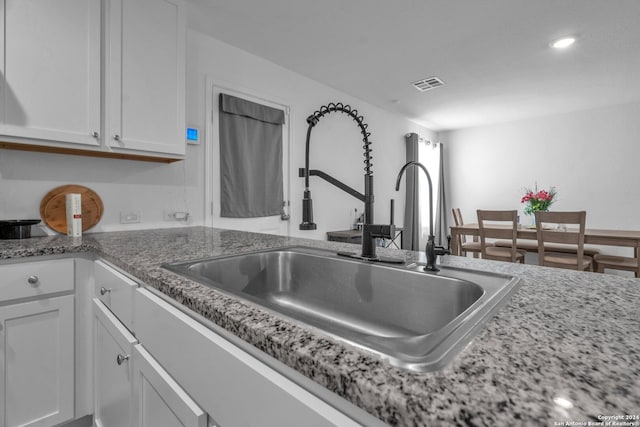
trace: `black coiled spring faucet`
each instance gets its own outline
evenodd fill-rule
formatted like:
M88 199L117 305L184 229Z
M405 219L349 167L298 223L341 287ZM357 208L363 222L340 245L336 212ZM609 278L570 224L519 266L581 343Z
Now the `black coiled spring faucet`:
M309 187L309 176L317 176L364 202L364 220L362 242L362 251L360 255L342 253L338 254L371 261L379 261L395 263L403 263L403 260L381 258L376 255L376 238L386 238L391 239L395 237L395 227L392 223L379 225L373 223L373 204L374 200L373 189L373 180L370 133L367 129L368 125L364 123L363 116L358 116L358 111L347 105L340 103L330 103L316 111L306 119L308 126L305 150L305 167L299 169L299 177L305 178L305 185L303 203L303 218L299 228L303 230L314 230L318 227L313 221L313 212L311 195ZM348 115L355 121L360 129L363 139L365 181L364 186L364 194L359 192L324 172L319 170L309 170L309 151L311 131L318 123L321 117L334 112L339 112Z

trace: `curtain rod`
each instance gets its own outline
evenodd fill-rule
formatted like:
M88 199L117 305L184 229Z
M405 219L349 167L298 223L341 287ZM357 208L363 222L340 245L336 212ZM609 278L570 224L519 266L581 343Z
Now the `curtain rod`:
M443 143L439 141L435 141L435 142L425 138L420 135L416 133L407 133L405 136L405 137L409 137L413 134L419 135L418 136L419 143L420 142L424 142L428 145L434 144L433 145L434 149L435 148L439 145L443 145Z

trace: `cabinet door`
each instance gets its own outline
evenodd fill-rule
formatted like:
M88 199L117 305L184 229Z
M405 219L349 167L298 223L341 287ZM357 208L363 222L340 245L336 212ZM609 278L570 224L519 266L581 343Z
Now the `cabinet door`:
M132 370L130 358L136 339L99 300L93 299L94 319L94 390L95 408L94 419L96 427L132 427L132 412L131 404L132 388Z
M55 425L73 419L74 384L74 297L72 295L0 307L0 385L2 389L0 407L0 427L28 426L30 427Z
M183 155L185 151L185 69L186 31L185 8L181 0L139 0L133 1L111 0L107 2L108 12L108 71L107 75L108 91L108 134L106 138L111 148L117 148Z
M4 0L0 5L4 7L4 17L0 26L4 31L0 32L0 39L4 38L0 51L4 49L4 61L0 65L0 135L93 145L100 145L100 140L92 133L100 131L100 0Z
M134 347L134 380L135 418L137 427L207 427L207 416L199 407L152 357L140 344Z

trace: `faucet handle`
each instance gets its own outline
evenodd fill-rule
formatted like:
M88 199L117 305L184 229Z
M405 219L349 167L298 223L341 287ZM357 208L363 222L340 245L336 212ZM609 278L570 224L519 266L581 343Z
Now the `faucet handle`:
M451 235L447 235L447 248L445 248L441 246L437 246L435 247L435 251L437 255L450 255L451 253Z

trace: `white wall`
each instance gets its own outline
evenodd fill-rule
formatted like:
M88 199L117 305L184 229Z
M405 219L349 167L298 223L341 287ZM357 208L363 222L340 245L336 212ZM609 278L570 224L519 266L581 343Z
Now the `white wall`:
M502 124L440 133L439 138L446 143L449 199L452 207L460 207L466 222L475 222L475 209L518 209L523 223L529 221L522 213L523 206L520 202L524 186L533 186L537 180L539 187L557 186L558 198L552 209L561 210L587 210L587 228L639 229L640 198L638 194L640 146L640 102L598 109L537 118Z
M318 231L302 232L297 229L301 219L303 179L297 177L297 168L304 166L304 141L306 134L306 117L322 105L332 101L350 104L362 114L372 134L376 201L375 215L377 223L389 220L389 198L396 198L396 223L402 222L403 195L394 191L396 174L404 162L404 134L414 131L431 140L433 133L400 116L394 115L255 56L194 31L189 31L187 53L187 124L205 130L205 75L220 84L237 87L285 102L292 107L292 153L291 232L295 235L323 239L326 231L347 228L353 208L362 209L362 203L315 177L310 178ZM204 147L188 145L186 160L168 165L127 160L105 159L66 155L0 150L0 219L17 218L39 218L39 203L43 196L55 186L72 183L84 185L98 192L105 205L104 217L91 232L159 227L182 226L182 222L168 222L163 219L163 210L186 211L191 213L189 224L204 224ZM352 119L334 113L321 120L312 133L311 166L325 171L363 192L363 161L361 135ZM142 223L123 225L119 221L121 211L142 213Z
M307 127L306 117L329 102L342 102L356 108L369 126L373 150L373 166L375 186L375 222L387 222L389 218L389 198L396 198L396 223L401 222L403 201L402 193L395 193L395 176L404 163L405 155L404 135L409 132L417 132L429 138L433 133L400 116L394 115L258 57L221 42L201 33L190 31L188 35L187 121L205 129L206 90L205 85L207 77L222 86L234 88L291 106L292 133L291 174L291 234L324 240L326 231L346 229L349 225L350 215L356 206L361 213L364 204L315 176L309 179L314 206L314 221L319 225L316 231L298 231L301 216L304 180L297 177L298 168L304 166L304 152ZM334 113L324 117L312 131L310 163L311 168L320 169L364 193L364 179L362 137L355 122L345 115ZM202 155L200 167L204 167L205 159ZM217 171L213 171L218 186ZM214 217L214 225L221 219Z
M39 209L40 201L49 190L64 184L79 184L89 187L101 197L105 208L101 222L90 232L176 226L184 225L184 223L163 221L163 210L186 211L199 214L202 210L200 198L201 186L197 170L193 168L199 162L192 149L187 147L187 160L169 165L165 164L126 160L106 159L59 154L35 153L0 149L0 219L19 218L40 218ZM137 224L120 224L120 211L141 213L142 222ZM189 225L201 220L202 214L198 217L188 220ZM41 226L43 232L54 233Z

